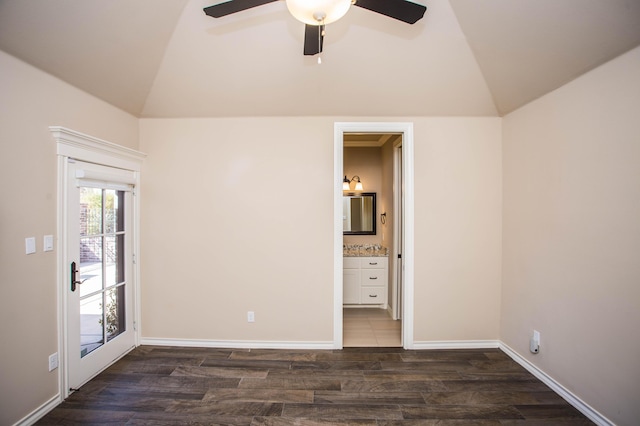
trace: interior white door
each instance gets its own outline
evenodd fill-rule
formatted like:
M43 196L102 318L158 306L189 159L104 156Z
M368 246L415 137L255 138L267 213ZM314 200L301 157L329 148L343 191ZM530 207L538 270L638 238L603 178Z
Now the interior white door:
M404 214L404 196L403 173L402 142L394 147L394 237L392 254L394 263L392 282L392 315L394 319L399 320L403 318L402 312L403 308L402 304L403 296L403 276L404 262L403 258Z
M66 232L68 268L66 287L66 319L68 382L70 390L75 390L130 350L135 346L133 284L133 205L132 201L135 179L134 172L69 159L66 172L66 199L67 207Z

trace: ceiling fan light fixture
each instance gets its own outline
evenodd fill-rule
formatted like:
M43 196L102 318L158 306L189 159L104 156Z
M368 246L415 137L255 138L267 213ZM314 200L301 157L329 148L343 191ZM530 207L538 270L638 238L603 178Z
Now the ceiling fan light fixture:
M329 24L338 20L346 14L352 4L352 0L286 0L287 7L291 14L298 20L306 24L313 25L322 25Z

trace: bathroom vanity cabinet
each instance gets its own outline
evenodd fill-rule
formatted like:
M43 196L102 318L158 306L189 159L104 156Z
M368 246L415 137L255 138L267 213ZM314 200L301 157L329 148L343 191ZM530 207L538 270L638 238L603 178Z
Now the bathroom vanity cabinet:
M388 257L343 257L343 305L378 305L382 308L386 308L387 304L388 284Z

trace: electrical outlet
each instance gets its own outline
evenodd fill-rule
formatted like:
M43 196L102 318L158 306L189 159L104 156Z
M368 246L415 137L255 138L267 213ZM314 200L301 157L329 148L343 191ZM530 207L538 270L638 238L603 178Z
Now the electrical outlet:
M530 340L530 352L535 353L533 354L538 354L540 349L540 333L534 329L532 338Z
M252 311L248 311L247 314L247 320L250 324L251 323L255 322L255 313Z
M58 368L58 353L53 353L55 354L50 355L48 359L48 370L51 371L56 370L54 369Z

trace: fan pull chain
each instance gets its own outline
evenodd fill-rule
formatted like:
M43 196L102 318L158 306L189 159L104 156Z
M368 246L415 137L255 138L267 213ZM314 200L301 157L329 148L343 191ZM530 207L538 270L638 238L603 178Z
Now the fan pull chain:
M319 51L317 63L320 64L322 63L322 57L321 44L322 30L320 27L320 31L317 33L319 34L318 39L318 53Z

